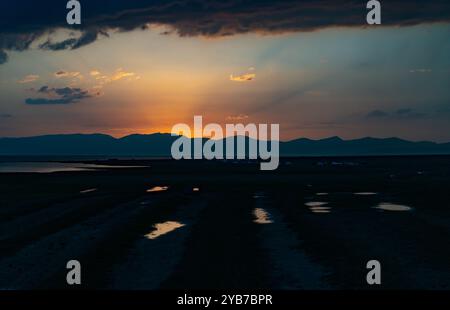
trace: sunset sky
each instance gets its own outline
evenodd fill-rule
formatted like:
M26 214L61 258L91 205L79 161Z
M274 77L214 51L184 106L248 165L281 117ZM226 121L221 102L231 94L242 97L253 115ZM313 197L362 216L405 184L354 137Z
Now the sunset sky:
M426 7L416 11L408 4L418 1L390 1L391 5L384 7L383 26L369 26L365 25L366 1L343 1L334 1L275 1L113 1L106 7L99 1L82 1L83 20L81 28L71 28L65 24L66 13L65 1L23 1L0 5L0 137L66 133L106 133L118 137L134 133L169 132L176 123L192 123L194 115L203 115L204 122L227 123L279 123L283 140L300 137L319 138L338 136L348 139L369 136L450 142L450 6L447 1L427 1Z

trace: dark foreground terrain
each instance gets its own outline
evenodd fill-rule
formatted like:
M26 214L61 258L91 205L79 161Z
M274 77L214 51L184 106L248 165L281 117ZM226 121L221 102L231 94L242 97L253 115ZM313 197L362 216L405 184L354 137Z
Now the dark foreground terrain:
M277 172L260 172L258 164L243 162L177 162L166 160L107 161L101 164L144 166L148 168L106 169L95 171L0 174L0 289L33 289L66 288L66 262L75 259L82 263L82 288L144 289L195 288L343 289L371 288L366 281L366 263L370 260L379 260L382 268L382 289L450 289L450 156L424 157L316 158L283 159Z

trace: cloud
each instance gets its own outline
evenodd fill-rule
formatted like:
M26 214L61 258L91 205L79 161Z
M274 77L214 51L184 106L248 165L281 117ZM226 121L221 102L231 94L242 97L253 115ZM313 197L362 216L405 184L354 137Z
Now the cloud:
M35 92L42 94L48 95L48 98L27 98L25 101L26 104L33 105L59 105L75 103L80 101L84 99L92 97L89 91L78 88L65 87L63 88L51 88L48 86L43 86Z
M74 50L80 48L93 42L97 40L99 33L109 36L101 30L89 30L82 33L79 37L75 38L69 38L59 42L53 42L50 38L45 42L39 45L39 49L57 51L69 49Z
M133 72L126 72L121 68L117 70L110 78L111 81L117 81L127 77L131 77L135 76L135 73Z
M403 108L392 112L388 112L380 110L376 110L369 112L366 116L367 119L392 119L396 120L415 119L419 119L424 118L428 115L424 113L417 112L410 108Z
M111 75L103 75L98 71L95 70L90 73L97 81L99 84L95 87L100 87L107 84L121 80L126 78L136 80L140 79L140 76L136 75L136 73L132 72L125 71L124 69L120 68L119 68Z
M39 75L34 74L30 74L24 77L24 78L17 81L17 83L24 84L34 82L38 80L39 79Z
M237 76L230 75L230 80L236 82L248 82L254 80L256 78L256 74L252 73L248 73L246 74L245 74Z
M241 121L245 120L249 118L249 116L244 114L241 114L237 115L231 115L226 118L226 120L231 121Z
M18 81L18 83L23 84L30 83L35 81L39 79L39 75L35 75L31 74L32 75L28 75L23 78L22 79Z
M369 112L366 116L366 118L370 119L375 118L384 118L390 115L386 112L381 110L376 110Z
M82 77L81 73L79 72L70 72L62 71L58 71L54 73L54 76L57 78L70 78L77 77L81 79Z
M413 69L408 72L413 73L422 73L422 74L426 73L430 73L433 71L430 69Z
M425 113L415 112L413 109L409 108L405 108L395 111L394 116L398 118L405 119L418 119L426 117L426 115Z
M90 0L88 4L83 5L82 24L76 27L69 27L80 31L80 35L72 36L55 42L51 35L56 29L69 28L65 20L67 12L64 3L58 0L39 1L31 0L14 1L0 1L0 51L9 50L22 51L27 49L38 39L44 36L48 38L39 48L51 50L76 49L96 41L100 35L108 36L109 31L125 32L137 29L146 29L153 25L163 25L168 29L162 33L175 33L183 37L193 36L220 37L248 33L275 34L290 32L303 32L332 27L366 27L366 1L344 0L303 0L270 0L254 1L232 0L227 1L217 0L149 0L109 1L107 6L103 0ZM424 1L420 0L392 0L383 2L383 26L407 26L425 23L450 22L450 2L445 0ZM1 58L5 59L3 51Z

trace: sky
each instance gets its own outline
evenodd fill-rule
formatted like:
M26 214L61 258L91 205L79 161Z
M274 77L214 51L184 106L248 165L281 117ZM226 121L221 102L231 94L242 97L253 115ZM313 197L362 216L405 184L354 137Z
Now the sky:
M398 137L415 141L424 140L450 143L450 5L444 1L428 1L419 11L408 5L416 1L392 1L390 6L382 7L382 26L368 26L365 22L365 1L266 1L173 1L113 1L103 7L99 1L82 2L82 26L70 27L65 24L66 10L62 2L48 1L42 6L27 0L17 4L5 1L0 6L0 116L0 137L10 137L68 133L104 133L119 137L135 133L169 132L176 123L192 124L194 115L202 115L205 123L280 123L280 135L283 140L305 137L316 139L337 136L347 139L366 137Z

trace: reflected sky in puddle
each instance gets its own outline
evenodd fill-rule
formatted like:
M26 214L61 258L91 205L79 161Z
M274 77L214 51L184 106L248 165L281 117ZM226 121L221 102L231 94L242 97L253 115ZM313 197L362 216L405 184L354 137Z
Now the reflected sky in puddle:
M270 219L270 214L265 210L261 208L256 208L253 213L256 219L253 221L258 224L270 224L274 222Z
M310 207L310 211L313 213L330 213L331 211L331 207Z
M369 196L376 195L379 193L373 192L358 192L354 193L354 195L363 196Z
M154 226L154 230L145 236L146 237L151 240L157 239L159 237L180 228L185 226L186 225L179 222L173 221L167 221L167 222L156 224Z
M80 191L80 194L86 194L94 192L98 190L97 188L91 188L93 189L88 189Z
M326 202L312 201L313 202L309 202L305 203L305 206L309 207L309 210L313 213L330 213L331 211L331 207L324 207L330 203Z
M377 206L373 208L381 210L386 211L407 212L412 210L412 208L408 206L395 204L389 203L381 203Z
M328 202L320 202L312 201L314 202L309 202L305 203L305 206L312 207L320 207L328 204Z
M72 162L6 162L0 162L0 173L43 173L66 172L89 171L95 171L99 169L110 169L133 168L145 168L145 166L117 166L111 165L91 164Z
M265 198L265 196L264 192L256 192L253 197L255 199Z
M167 186L157 186L147 190L147 193L162 192L166 191L170 188Z

